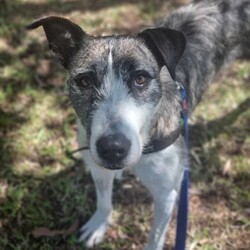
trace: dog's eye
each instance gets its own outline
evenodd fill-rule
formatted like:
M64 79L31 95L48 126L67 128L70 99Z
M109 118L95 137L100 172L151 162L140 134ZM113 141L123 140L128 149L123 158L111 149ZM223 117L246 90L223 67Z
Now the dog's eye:
M79 87L88 88L92 87L93 83L93 76L92 76L89 74L82 74L78 76L77 76L75 80L76 82L79 86Z
M79 82L82 87L87 88L91 86L91 78L88 76L83 76L80 80L80 82Z
M147 73L143 71L140 71L136 72L136 73L133 78L134 82L134 85L139 88L141 88L145 86L149 81L149 77L150 78L148 74L149 73Z
M141 75L136 76L135 80L135 84L140 87L141 87L145 84L146 80L146 77L145 76L141 74Z

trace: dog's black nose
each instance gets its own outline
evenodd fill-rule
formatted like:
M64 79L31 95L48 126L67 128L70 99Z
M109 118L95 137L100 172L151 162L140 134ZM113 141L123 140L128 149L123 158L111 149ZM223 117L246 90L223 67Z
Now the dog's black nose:
M101 158L109 163L117 163L125 158L127 155L131 146L131 142L126 137L126 136L120 133L118 133L113 135L103 136L99 138L96 144L97 150L98 153Z

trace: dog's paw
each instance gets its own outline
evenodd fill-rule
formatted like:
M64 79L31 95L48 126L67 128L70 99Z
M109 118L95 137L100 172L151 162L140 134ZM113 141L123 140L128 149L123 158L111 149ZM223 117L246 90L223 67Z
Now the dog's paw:
M79 242L85 242L85 245L90 248L100 243L103 239L108 226L112 222L111 215L111 210L109 213L105 213L98 211L95 212L95 213L87 223L81 227L80 232Z

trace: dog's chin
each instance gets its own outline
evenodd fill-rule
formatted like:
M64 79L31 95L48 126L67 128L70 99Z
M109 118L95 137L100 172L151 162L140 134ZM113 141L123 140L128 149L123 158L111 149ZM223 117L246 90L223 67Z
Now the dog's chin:
M132 160L126 159L123 160L119 162L110 162L103 160L98 157L96 157L93 155L92 154L93 159L98 166L111 170L119 170L128 169L134 167L139 160L141 156L141 154L140 154L135 158L134 156Z
M128 168L129 167L121 163L114 163L102 162L101 165L103 167L110 170L120 170Z

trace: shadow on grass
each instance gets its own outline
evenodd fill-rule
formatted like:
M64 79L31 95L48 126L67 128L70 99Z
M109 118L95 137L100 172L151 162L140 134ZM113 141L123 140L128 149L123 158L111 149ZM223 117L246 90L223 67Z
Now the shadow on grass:
M90 176L83 171L78 161L73 165L66 166L66 170L54 175L39 178L31 174L22 175L13 171L12 166L17 156L14 146L16 138L15 132L28 122L29 118L22 113L14 111L11 107L19 104L17 97L20 93L26 94L26 86L37 92L42 91L46 93L62 92L64 88L64 77L61 72L61 67L53 61L46 45L33 42L22 52L0 51L0 66L13 66L18 60L20 64L14 66L15 72L8 76L0 76L0 90L6 94L5 102L0 111L0 153L0 160L1 164L0 173L0 184L9 189L6 197L0 197L0 248L7 249L61 249L85 249L76 243L76 229L70 236L58 235L54 237L44 237L35 239L31 232L37 227L46 227L53 230L69 228L75 221L81 224L89 218L95 209L95 190ZM37 3L28 2L22 3L15 1L9 6L10 1L3 1L6 5L6 10L4 24L8 24L4 34L11 45L20 45L27 34L23 27L31 20L51 12L66 14L74 10L84 11L93 10L114 6L121 3L108 0L103 1L97 0L94 5L92 1L77 0L60 4L61 1L51 1L47 3L37 1ZM195 124L190 127L191 151L197 147L202 150L205 144L225 132L225 127L232 125L235 120L249 108L250 104L249 98L234 110L221 118L211 121L206 124ZM134 178L127 176L124 182L115 184L114 203L120 205L126 209L125 213L133 213L133 208L144 203L148 210L152 199L145 190ZM205 153L201 153L201 164L193 164L198 168L192 175L193 183L203 182L209 185L213 180L214 176L220 176L222 167L220 162L218 148L212 147ZM250 182L250 175L245 175L225 180L237 184L239 190L245 190ZM55 165L55 160L41 156L38 160L39 167ZM218 187L222 191L213 190L213 196L228 194L229 190L225 190L226 185L222 185ZM65 99L58 98L59 105L55 105L59 113L65 111ZM33 96L23 109L33 106L36 101L36 96ZM230 129L228 133L235 133L244 135L249 132L244 129L236 131ZM61 124L48 124L47 129L56 130ZM127 0L122 3L140 3L146 7L145 1L139 1ZM156 11L164 1L162 0L152 4ZM128 249L132 245L123 242L123 246L117 249ZM110 247L103 247L99 249L115 249ZM247 208L247 203L241 205ZM152 1L148 0L149 6ZM247 135L242 138L243 142Z
M78 0L66 1L62 2L61 0L51 0L53 1L39 2L41 1L31 2L18 3L19 9L19 14L23 14L24 12L30 16L35 17L40 17L45 15L49 12L57 12L61 14L67 14L73 11L78 11L82 12L91 11L96 11L110 7L114 7L118 5L125 4L137 4L135 5L141 4L145 12L149 12L149 7L151 11L156 11L160 9L162 5L167 0L159 0L155 1L147 0L148 1L142 0L127 0L120 2L121 1L104 0L90 1L82 0ZM7 5L7 0L6 3ZM168 1L171 2L173 1Z
M38 249L40 245L48 249L83 249L85 248L76 244L76 230L70 235L65 236L61 235L57 235L52 237L43 237L35 239L31 232L37 227L46 227L55 230L57 229L68 228L77 221L80 225L89 218L95 208L95 190L90 176L83 171L80 163L77 162L66 170L52 176L44 178L38 178L31 175L21 176L11 171L10 167L12 159L15 155L11 154L11 150L7 151L5 146L8 142L2 141L1 148L5 150L6 154L1 157L1 161L5 164L6 172L2 169L2 178L6 178L10 189L9 196L0 200L0 203L4 204L1 209L0 217L2 225L0 229L2 237L1 243L4 249L17 249L17 247L33 249ZM206 137L202 138L202 133L208 133L210 138L216 137L224 132L224 126L232 124L234 120L248 109L250 102L249 98L234 110L225 116L210 122L204 125L196 124L190 127L191 135L191 151L193 147L200 147L207 142ZM145 189L132 178L128 175L125 179L126 189L123 181L115 184L114 202L119 204L129 213L133 213L133 207L143 204L149 209L151 199ZM10 119L11 125L21 123L26 121L14 114L5 114L1 113ZM245 188L250 179L249 174L238 183L238 188ZM194 183L200 181L206 170L201 167L198 175L193 179ZM215 192L210 200L211 204L216 203L216 196L221 195ZM219 153L212 149L208 154L212 154L216 160ZM127 245L119 249L126 249L130 246ZM100 249L110 249L102 246ZM132 185L131 189L126 187ZM202 198L207 200L208 196ZM14 126L13 129L19 129ZM2 158L8 155L8 158Z
M1 168L0 173L0 181L4 181L9 188L8 196L0 199L0 220L1 224L0 231L1 238L0 245L4 249L66 249L86 249L77 244L76 230L69 235L57 235L50 237L33 238L32 232L35 228L44 227L53 230L67 229L76 222L80 226L90 217L95 209L95 191L93 183L89 175L83 172L78 163L55 175L44 178L39 178L32 176L23 176L12 171L12 165L15 160L16 153L12 146L16 139L11 134L27 122L28 117L24 117L20 114L11 111L1 110L1 126L0 152L5 152L0 155ZM61 70L57 64L51 61L52 57L46 51L45 47L40 47L36 44L32 49L22 55L24 67L30 69L24 79L29 78L29 87L38 92L44 90L47 94L63 90L64 83L63 76L54 74ZM231 126L237 118L249 108L250 104L249 97L234 110L221 118L211 121L206 124L195 124L190 127L191 150L198 147L202 149L207 142L225 132L225 127ZM125 183L115 183L114 203L122 206L126 213L133 214L134 208L141 204L145 205L146 209L150 209L151 199L147 191L131 177L126 177ZM197 169L192 176L193 183L203 182L208 185L212 182L215 175L219 177L221 168L219 153L216 147L211 147L205 154L201 153L201 165L196 164ZM27 86L27 81L18 81L19 74L15 78L3 78L1 88L5 93L12 86L6 99L6 104L11 105L18 103L17 94L24 93ZM201 197L215 205L217 200L210 197L217 197L230 198L230 189L226 190L227 186L222 183ZM239 189L244 190L249 185L250 175L246 175L232 179L233 186L236 182ZM54 165L56 160L42 157L37 160L40 165ZM130 249L131 244L122 239L118 239L120 250ZM7 59L7 64L14 62L18 57L13 57L7 53L3 53L3 60ZM65 111L65 103L59 100L58 110ZM48 125L48 130L54 130L58 128L57 124ZM30 55L38 50L38 46L40 52L34 59ZM27 106L32 106L36 100L35 96ZM134 227L132 231L140 232L140 228ZM242 203L242 208L247 208L248 203ZM115 249L103 246L97 249ZM235 131L239 134L243 134L248 131ZM41 70L42 65L46 64L45 69ZM33 60L30 66L29 59ZM234 133L231 129L228 133ZM130 225L135 221L129 221ZM112 245L117 244L111 241Z
M16 147L15 143L18 138L18 132L21 127L25 127L29 122L28 114L37 101L42 101L35 98L38 93L42 91L46 94L58 93L59 97L55 106L59 113L64 112L67 106L60 95L64 88L64 84L63 75L55 73L61 70L60 66L53 61L50 54L41 46L34 44L27 52L22 54L22 65L13 68L16 72L12 73L10 77L3 76L0 80L1 82L0 91L5 95L3 103L1 103L0 120L0 152L4 152L0 155L1 168L0 169L0 182L1 186L0 195L0 249L63 249L67 250L72 249L85 249L84 247L77 244L76 230L69 235L58 234L53 237L47 237L35 238L32 234L34 228L45 227L53 231L60 230L66 231L72 225L76 223L80 225L90 217L95 208L95 190L90 176L82 171L79 163L70 166L65 166L66 169L55 175L44 177L37 177L32 174L20 174L13 169L16 159L21 156ZM138 203L137 194L145 200L145 189L138 188L132 193L125 189L126 198L121 191L117 192L115 199L120 200L122 205L129 204L132 206ZM55 158L38 153L34 160L40 169L45 166L53 168L56 165ZM11 65L20 59L19 55L15 55L4 53L3 60L8 57L7 63ZM46 127L50 131L60 130L63 134L62 124L52 123L47 123ZM28 101L21 110L15 111L20 103L19 96L28 94ZM120 191L122 188L122 184L115 184ZM29 70L26 73L22 72L25 68ZM2 191L8 195L1 196ZM38 49L40 52L33 55ZM60 166L65 163L59 162ZM122 249L129 249L127 246Z
M203 125L201 124L190 125L190 135L191 145L198 146L200 145L198 144L203 144L206 142L207 138L202 137L202 131L207 131L209 135L210 139L210 140L217 137L223 132L225 132L225 127L228 127L234 123L240 115L249 110L250 104L250 98L247 98L244 102L240 103L236 109L224 116L217 119L211 121ZM239 134L246 134L240 132L242 131L238 131ZM195 138L199 138L199 141L195 140ZM244 136L244 140L248 137ZM250 132L248 131L243 131L246 132Z
M141 0L137 1L133 0L120 1L104 0L91 1L81 0L63 1L59 0L37 1L22 1L16 0L10 1L4 0L0 2L0 36L3 35L8 39L8 43L15 46L21 43L26 34L25 26L35 20L35 19L51 15L67 15L74 11L83 13L90 11L96 11L110 7L116 7L121 5L132 4L140 6L142 13L158 13L162 6L167 1L161 0L154 1L150 0L145 1ZM119 29L113 31L117 32L125 32ZM132 31L128 29L127 32ZM98 24L94 24L95 27Z
M210 204L216 203L216 198L224 199L230 208L236 210L238 209L247 211L248 207L250 206L248 189L250 189L250 171L240 171L235 175L229 175L223 172L226 166L222 166L220 157L221 152L217 145L209 147L209 151L204 149L206 144L215 140L221 135L226 135L228 141L223 142L222 143L229 142L237 144L236 148L232 151L230 156L232 157L233 155L238 157L242 155L241 148L249 137L250 133L249 126L233 126L234 122L247 111L249 111L250 103L250 98L248 98L240 104L236 108L226 115L219 118L203 124L195 124L190 126L190 153L193 150L198 149L199 159L198 164L196 158L191 153L191 177L192 183L203 183L207 186L203 191L200 197L205 203L210 201ZM249 152L245 152L245 156L241 156L246 158Z
M203 145L205 145L207 142L217 138L223 133L237 137L239 143L243 144L248 137L250 132L249 129L243 127L241 128L233 128L233 124L237 119L239 117L247 111L249 110L250 102L250 98L247 98L244 102L240 103L237 108L232 111L226 115L217 119L211 121L204 124L198 124L190 125L190 150L192 151L193 148L204 148ZM207 152L207 155L214 159L207 159L207 160L216 164L217 171L222 169L218 155L219 155L218 148L210 148L211 152ZM200 176L205 176L207 181L211 180L213 176L209 175L203 175L202 172L207 171L209 172L209 169L204 168L202 163L197 175L192 177L194 182L200 181ZM203 165L206 166L206 164Z
M43 91L47 93L62 92L65 84L64 77L61 72L61 68L47 50L47 45L40 45L35 42L30 44L29 48L20 54L14 54L3 51L0 55L0 63L7 65L13 65L18 59L22 65L16 65L16 73L8 77L1 78L1 89L6 95L5 106L1 113L0 125L1 129L0 151L5 153L0 155L1 168L0 173L0 181L4 181L9 188L8 196L0 199L0 220L1 224L0 231L0 246L4 249L39 249L42 245L43 249L84 249L84 247L77 245L76 230L70 235L57 235L53 237L43 237L35 239L31 232L38 227L46 227L53 230L68 228L77 221L80 225L90 217L95 208L95 191L92 180L88 174L84 173L78 163L55 175L44 178L38 178L31 175L27 176L13 172L12 166L17 154L14 149L15 138L14 133L30 119L12 110L8 111L7 105L14 106L19 103L17 96L21 93L26 93L26 86L37 92ZM190 127L191 152L194 148L203 148L205 144L225 132L225 127L232 125L235 120L249 108L250 101L249 97L233 111L222 117L204 124L195 124ZM128 176L123 183L115 183L114 203L124 208L128 214L134 214L134 208L141 204L145 205L146 209L150 209L151 199L148 193L135 179ZM215 176L221 176L221 163L217 147L212 147L206 152L201 154L201 164L193 164L196 170L192 172L192 183L202 182L210 186ZM209 197L217 197L230 198L230 189L224 190L228 187L222 183L205 194L203 198L207 201ZM237 185L239 190L244 190L250 184L250 175L246 175L227 180ZM40 167L54 165L56 160L42 156L36 159ZM59 105L55 105L59 112L65 112L65 99L58 98ZM34 95L25 107L31 107L37 101ZM48 124L47 129L54 130L59 128L60 124ZM120 250L127 249L132 245L128 243L121 243ZM210 199L211 205L217 203L216 199ZM250 131L235 131L240 135ZM248 203L241 203L242 206L247 208ZM113 248L102 247L98 249L115 249ZM137 233L141 230L133 228ZM234 133L231 129L228 133ZM129 221L130 225L135 222ZM120 242L125 242L121 238Z

